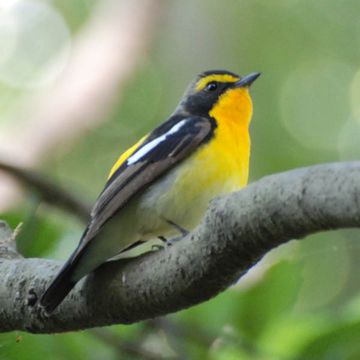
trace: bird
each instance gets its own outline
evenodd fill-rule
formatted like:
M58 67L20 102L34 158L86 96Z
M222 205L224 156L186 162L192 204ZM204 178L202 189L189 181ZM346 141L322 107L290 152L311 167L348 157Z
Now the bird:
M258 71L242 77L228 70L213 70L202 72L191 82L173 113L162 123L142 138L120 156L112 168L104 188L98 197L92 210L90 219L77 247L42 295L39 303L49 315L54 311L80 279L92 272L105 262L114 259L134 257L154 249L154 240L164 243L164 247L175 243L198 225L206 211L209 203L213 198L243 188L248 182L250 150L249 125L252 117L253 107L249 90L252 83L261 75Z

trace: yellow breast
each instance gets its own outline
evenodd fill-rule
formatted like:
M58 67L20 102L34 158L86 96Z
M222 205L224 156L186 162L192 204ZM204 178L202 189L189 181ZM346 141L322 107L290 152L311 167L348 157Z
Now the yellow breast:
M161 210L175 221L190 229L199 222L205 211L210 200L217 196L233 191L238 190L247 184L249 171L250 141L248 128L252 111L250 98L247 89L236 89L224 99L220 99L217 106L209 114L216 119L217 125L214 136L209 142L204 144L192 155L176 168L175 174L171 174L172 184L167 190L166 201L162 204L169 203Z
M184 202L196 204L196 198L203 198L207 201L216 196L239 189L247 184L248 175L250 148L250 139L247 129L229 125L218 127L215 131L215 137L211 140L213 144L205 144L193 155L182 164L180 165L174 185L174 191L180 196L176 196L177 202Z
M250 140L248 128L252 113L252 103L247 89L240 88L229 91L220 98L217 104L212 110L209 115L213 117L217 123L214 136L210 141L202 146L186 163L183 175L177 181L184 182L184 186L189 186L196 192L200 192L209 187L222 188L225 192L240 188L246 185L248 180L250 149Z
M252 114L252 102L247 88L235 88L222 95L217 103L209 114L217 121L217 128L215 132L215 138L213 142L213 146L204 149L204 154L199 154L202 156L208 156L218 162L217 176L221 177L225 180L227 175L231 178L237 179L237 186L242 187L246 185L248 180L250 149L250 145L249 126Z

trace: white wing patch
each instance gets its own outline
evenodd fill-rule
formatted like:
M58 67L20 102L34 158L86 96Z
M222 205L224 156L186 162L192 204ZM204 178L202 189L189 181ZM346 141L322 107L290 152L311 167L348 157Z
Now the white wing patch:
M131 165L142 159L144 156L167 138L167 136L175 133L183 126L184 126L187 120L186 118L175 125L167 132L159 137L154 139L142 147L127 159L127 165Z

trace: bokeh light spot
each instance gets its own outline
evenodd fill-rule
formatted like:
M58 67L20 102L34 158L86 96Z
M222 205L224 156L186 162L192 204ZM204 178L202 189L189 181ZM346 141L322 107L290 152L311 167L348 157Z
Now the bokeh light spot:
M48 85L54 81L65 67L70 51L70 33L62 17L56 9L47 3L32 0L24 1L8 1L0 6L0 81L12 86L22 88L33 88L42 87Z
M350 88L351 109L353 115L355 120L360 126L360 74L360 70L358 70L353 78Z
M280 95L281 118L284 125L295 141L308 148L312 148L318 151L336 151L338 134L349 117L348 85L353 71L350 67L343 63L330 60L325 58L321 58L312 62L308 62L302 63L291 72L284 84Z
M350 85L350 92L348 95L350 99L351 109L351 115L350 115L339 133L338 140L338 151L340 160L358 160L360 157L360 141L359 143L360 135L360 101L359 103L360 95L360 70L358 70L353 77L353 79Z

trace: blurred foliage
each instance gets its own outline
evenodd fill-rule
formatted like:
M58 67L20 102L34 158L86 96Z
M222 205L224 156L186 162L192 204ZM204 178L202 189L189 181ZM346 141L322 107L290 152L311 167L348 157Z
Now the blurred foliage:
M161 20L152 48L105 122L97 128L88 131L83 137L48 156L42 170L52 175L58 182L94 199L101 189L110 166L123 150L165 118L174 108L188 82L200 71L215 68L224 68L243 74L258 70L264 74L253 86L254 116L251 128L252 140L251 181L267 174L317 163L359 158L360 115L359 22L360 2L355 0L339 1L333 0L225 1L206 0L196 1L162 2ZM0 335L0 360L49 358L54 359L138 359L154 356L169 358L225 360L272 360L303 359L354 360L360 358L360 297L358 281L360 248L358 231L348 230L315 235L300 243L286 245L271 253L236 286L208 302L158 321L91 331L50 336L13 333ZM82 230L77 221L48 208L29 193L18 207L0 216L14 227L20 222L25 223L19 239L19 249L27 256L45 256L65 259L75 246ZM48 4L67 27L70 40L78 33L93 11L94 1L56 0ZM0 60L0 116L11 113L30 90L3 76ZM134 354L133 348L141 349L143 353Z

